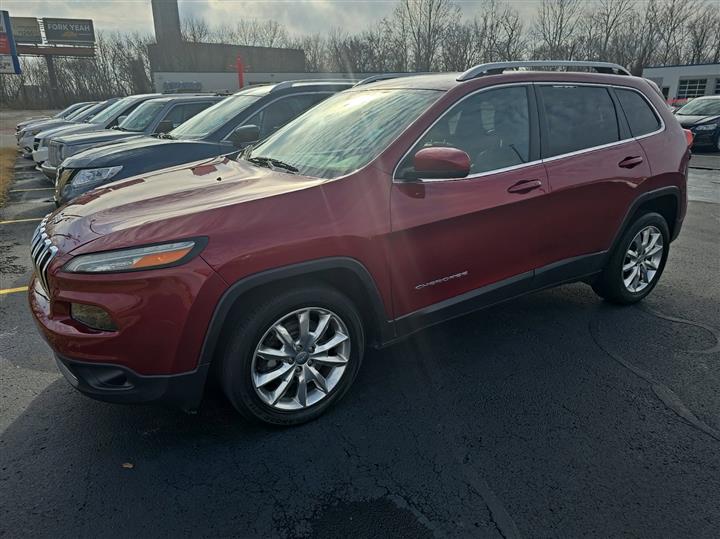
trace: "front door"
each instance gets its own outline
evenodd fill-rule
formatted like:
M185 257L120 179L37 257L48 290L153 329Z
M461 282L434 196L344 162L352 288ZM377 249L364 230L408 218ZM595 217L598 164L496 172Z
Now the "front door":
M515 284L520 292L529 285L538 254L538 242L545 217L544 202L548 189L545 168L539 160L536 114L532 89L524 84L477 91L451 106L420 139L397 167L391 197L391 218L390 261L395 317L401 318L413 313L440 312L441 308L477 298L478 289L491 292L494 287ZM470 174L466 178L422 180L414 173L413 156L420 149L434 146L449 146L461 149L469 155L472 165Z

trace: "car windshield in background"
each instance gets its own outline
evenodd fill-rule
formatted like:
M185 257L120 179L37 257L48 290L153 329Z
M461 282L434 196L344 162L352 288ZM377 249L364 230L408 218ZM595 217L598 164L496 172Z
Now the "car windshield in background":
M703 116L720 115L720 99L717 98L713 99L697 99L692 101L685 105L676 112L677 115L692 115Z
M98 113L91 119L89 123L97 124L101 124L105 123L111 119L119 112L128 106L130 102L130 98L123 98L114 103L107 108L102 111Z
M152 122L158 112L164 108L165 102L154 100L150 100L138 106L124 121L119 124L118 128L125 131L138 132L144 131Z
M90 117L95 113L103 107L103 103L99 103L92 105L87 105L80 108L76 111L72 113L65 118L67 120L84 120Z
M208 108L196 115L173 130L169 134L171 138L178 139L201 139L218 129L245 109L262 96L258 95L242 94L231 96Z
M364 166L374 158L427 108L443 94L436 90L388 89L344 92L332 97L307 112L255 147L245 158L266 158L286 163L298 169L300 174L324 178L334 178L350 173Z

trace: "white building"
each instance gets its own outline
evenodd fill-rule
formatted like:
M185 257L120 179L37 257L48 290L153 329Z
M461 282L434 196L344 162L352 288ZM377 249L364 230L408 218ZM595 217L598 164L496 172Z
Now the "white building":
M684 100L705 95L720 95L720 64L710 64L681 65L648 67L643 69L643 77L648 78L658 84L668 101Z

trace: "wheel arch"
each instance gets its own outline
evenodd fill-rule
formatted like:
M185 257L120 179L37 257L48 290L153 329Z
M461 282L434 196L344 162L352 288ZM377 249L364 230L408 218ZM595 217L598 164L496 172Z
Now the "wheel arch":
M264 271L244 278L230 285L217 304L207 330L200 356L199 365L209 364L223 349L230 326L226 323L238 312L241 311L244 301L250 302L270 289L276 293L278 289L293 288L308 282L330 285L346 295L355 303L362 318L370 345L378 345L391 339L394 335L393 325L387 318L381 295L371 275L364 265L355 259L346 257L334 257L305 262Z
M608 256L613 252L621 238L629 226L640 216L646 213L653 212L658 213L664 217L667 223L670 233L671 240L674 240L679 232L680 226L678 219L681 193L679 188L675 186L669 186L644 193L634 200L627 212L612 242L611 247L608 251Z

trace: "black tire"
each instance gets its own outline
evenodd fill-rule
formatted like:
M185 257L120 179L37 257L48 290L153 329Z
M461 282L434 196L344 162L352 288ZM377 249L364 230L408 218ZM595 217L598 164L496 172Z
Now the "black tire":
M338 401L347 392L357 375L364 355L365 336L362 320L354 304L336 289L321 285L314 285L306 288L289 290L249 306L242 319L236 321L219 369L220 382L227 397L239 413L250 420L283 426L297 425L315 419ZM306 307L318 307L334 312L348 328L351 346L349 360L341 378L322 400L313 405L295 411L279 410L264 402L256 391L251 378L253 357L257 346L270 327L284 315Z
M638 217L626 230L610 255L607 265L592 285L594 291L601 297L610 302L622 305L628 305L633 304L641 300L651 292L659 281L665 266L669 252L670 236L668 225L663 216L657 213L647 213ZM662 236L663 246L662 257L654 277L645 288L637 292L632 292L626 287L622 277L622 267L626 253L630 246L631 242L640 231L649 226L654 226L659 230Z

